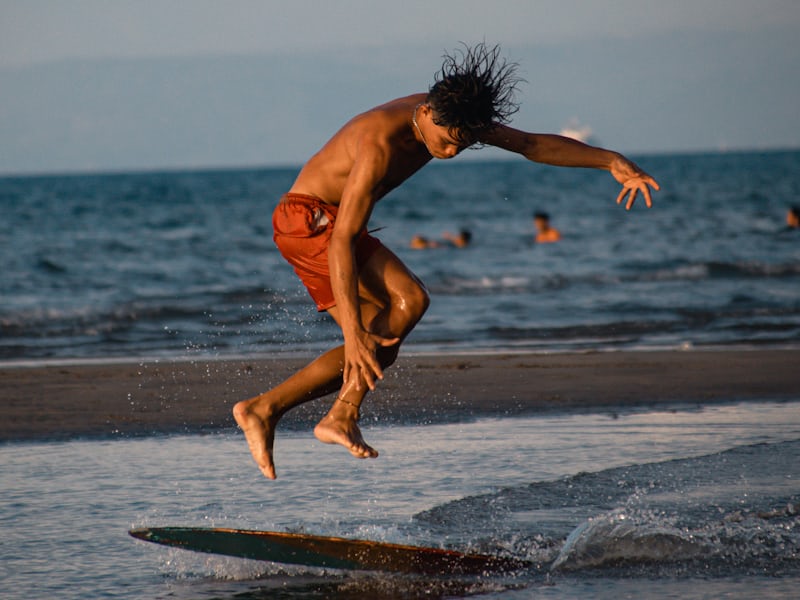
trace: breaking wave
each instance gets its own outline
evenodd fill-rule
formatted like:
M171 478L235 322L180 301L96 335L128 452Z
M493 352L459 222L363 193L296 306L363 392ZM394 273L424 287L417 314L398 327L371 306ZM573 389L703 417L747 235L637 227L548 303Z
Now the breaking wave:
M460 535L477 550L499 552L532 561L542 572L620 571L641 574L723 576L733 574L783 575L800 573L800 467L794 458L800 451L800 441L740 447L716 454L657 463L633 465L499 490L493 493L460 499L417 514L414 521L442 535Z

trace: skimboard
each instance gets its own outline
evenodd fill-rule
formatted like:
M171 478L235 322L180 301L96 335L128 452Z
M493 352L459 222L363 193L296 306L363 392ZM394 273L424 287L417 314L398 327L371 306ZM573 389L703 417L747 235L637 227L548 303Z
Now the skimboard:
M134 528L129 532L133 537L150 542L201 552L288 564L350 570L366 570L435 575L469 575L510 572L529 566L526 561L491 555L462 553L452 550L334 537L291 533L218 528L173 527Z

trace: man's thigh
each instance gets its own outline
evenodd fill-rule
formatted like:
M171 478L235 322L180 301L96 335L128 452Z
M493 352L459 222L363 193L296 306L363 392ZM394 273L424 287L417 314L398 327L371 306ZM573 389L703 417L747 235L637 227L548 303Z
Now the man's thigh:
M416 296L425 291L424 285L414 273L388 248L382 246L376 250L359 271L359 294L362 299L383 308L388 305L397 303L410 296Z

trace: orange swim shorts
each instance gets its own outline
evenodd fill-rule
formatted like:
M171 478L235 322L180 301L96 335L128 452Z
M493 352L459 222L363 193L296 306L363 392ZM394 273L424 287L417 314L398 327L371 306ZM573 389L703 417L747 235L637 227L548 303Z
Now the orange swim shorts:
M331 286L328 259L328 249L334 224L338 210L338 206L327 204L317 198L301 194L288 193L283 195L273 213L274 242L282 255L293 268L315 302L319 311L324 311L336 304ZM362 267L377 249L384 245L364 229L356 242L355 250L357 268Z

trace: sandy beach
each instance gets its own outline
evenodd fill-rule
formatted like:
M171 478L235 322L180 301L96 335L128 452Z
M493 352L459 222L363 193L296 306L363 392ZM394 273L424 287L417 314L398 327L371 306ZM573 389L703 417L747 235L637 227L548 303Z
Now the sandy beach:
M800 400L798 381L799 350L767 350L617 352L576 354L402 355L365 404L362 422L424 423L482 416L504 416L558 410L593 410L675 403L706 403L745 400ZM0 441L62 439L214 430L236 427L229 413L234 402L266 390L307 362L305 358L260 358L256 359L174 361L168 360L106 364L65 364L42 366L3 366L0 370ZM316 421L325 410L329 401L312 402L287 415L281 427L305 427Z

